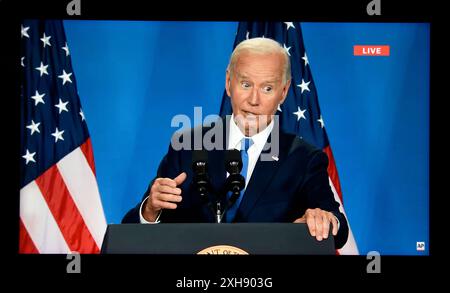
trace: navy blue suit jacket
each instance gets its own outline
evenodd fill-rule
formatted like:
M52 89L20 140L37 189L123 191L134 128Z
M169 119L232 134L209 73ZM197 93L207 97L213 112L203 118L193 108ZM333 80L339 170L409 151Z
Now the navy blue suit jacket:
M328 159L325 153L294 135L285 133L280 131L278 160L263 161L258 159L233 222L292 222L303 215L308 208L320 208L334 213L340 222L340 228L334 239L336 248L342 247L348 239L348 225L345 217L339 210L339 203L335 201L329 182L327 171ZM168 152L161 162L157 174L156 178L163 177L174 178L183 172L187 172L187 178L180 187L182 191L182 201L175 210L163 210L160 217L160 221L169 223L192 222L215 222L214 215L202 201L192 184L193 173L192 168L192 150L175 151L170 145ZM225 152L221 150L210 150L208 154L208 174L213 190L220 190L226 179L226 173L224 161ZM122 223L140 223L139 213L140 202L124 216ZM203 127L191 130L184 134L190 134L193 141L195 131L202 131L202 137L210 128ZM153 180L144 195L143 199L148 196ZM226 129L223 136L228 137ZM272 139L270 134L268 141ZM224 144L226 150L226 142Z

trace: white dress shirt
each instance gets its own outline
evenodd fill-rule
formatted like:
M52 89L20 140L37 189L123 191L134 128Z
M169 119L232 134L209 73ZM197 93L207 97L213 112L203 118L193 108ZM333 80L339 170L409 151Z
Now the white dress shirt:
M249 157L246 177L245 188L246 188L254 169L261 152L262 151L273 128L274 123L272 120L267 127L260 132L256 134L251 137L246 137L237 125L234 120L234 113L230 120L230 127L228 143L227 150L234 149L241 150L241 142L243 138L252 138L253 143L248 150L248 157ZM229 176L228 172L226 176Z

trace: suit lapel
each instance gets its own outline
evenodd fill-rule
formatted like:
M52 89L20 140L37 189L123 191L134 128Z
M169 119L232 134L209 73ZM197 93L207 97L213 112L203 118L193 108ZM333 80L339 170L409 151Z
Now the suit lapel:
M279 138L279 154L272 156L271 160L262 161L261 158L262 152L256 164L249 182L245 191L237 214L237 218L245 218L249 215L259 198L263 195L265 190L269 187L273 177L286 158L287 157L288 149L290 142L281 132ZM267 141L264 149L266 149L268 143ZM271 152L266 152L267 154Z

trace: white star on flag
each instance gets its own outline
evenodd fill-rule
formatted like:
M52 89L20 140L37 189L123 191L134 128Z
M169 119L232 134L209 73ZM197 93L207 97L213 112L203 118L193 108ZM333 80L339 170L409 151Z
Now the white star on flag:
M46 46L46 45L51 46L50 41L49 43L49 38L50 40L51 36L46 37L45 32L43 35L43 38L39 39L43 42L44 49Z
M295 29L295 25L294 27L293 22L284 22L287 26L287 32L291 26L293 28Z
M34 68L39 71L40 71L40 75L42 78L43 73L44 74L48 75L47 69L48 65L45 65L44 67L43 62L41 62L39 67Z
M31 135L33 135L35 131L36 132L40 133L39 127L40 123L39 121L39 123L35 123L34 120L32 120L30 125L29 125L25 127L31 130Z
M59 103L54 106L57 107L59 109L59 113L60 115L62 111L64 111L68 112L67 105L69 103L68 101L63 103L64 102L60 99L59 98Z
M59 140L64 140L64 139L62 135L64 132L64 130L60 131L59 131L57 127L56 128L55 132L51 134L51 135L55 137L55 143Z
M321 124L321 128L325 127L324 126L324 122L322 116L323 115L320 115L320 119L316 120Z
M71 84L72 82L70 78L70 76L73 74L71 73L66 73L64 69L63 71L63 74L58 76L58 78L64 79L63 80L63 85L67 82L65 81L69 81Z
M66 57L70 55L69 49L66 41L64 48L63 46L62 48L66 53Z
M85 119L84 113L80 108L80 112L79 113L82 119L83 122Z
M28 38L29 38L28 32L27 31L31 28L29 27L23 27L23 25L21 25L21 38L25 37L24 36Z
M305 82L303 78L302 79L302 83L298 85L297 86L301 88L301 93L305 92L303 91L305 90L310 91L309 87L308 87L310 83L310 81L306 83Z
M309 63L308 58L306 54L306 51L303 58L302 56L303 61L304 59L305 65L306 67Z
M37 90L36 89L35 95L30 98L34 100L35 100L35 106L36 106L40 103L46 104L45 103L43 99L44 95L45 97L45 93L43 94L39 94Z
M305 110L301 110L299 106L298 108L298 111L294 112L293 114L297 115L297 121L298 121L302 118L306 120L306 118L304 114L306 112L306 108Z
M284 48L289 56L291 56L289 52L289 51L291 47L286 47L285 43L284 45L283 43Z
M22 158L26 159L26 164L27 164L31 161L36 163L35 159L34 158L34 154L35 156L36 152L30 153L28 149L26 149L26 153Z

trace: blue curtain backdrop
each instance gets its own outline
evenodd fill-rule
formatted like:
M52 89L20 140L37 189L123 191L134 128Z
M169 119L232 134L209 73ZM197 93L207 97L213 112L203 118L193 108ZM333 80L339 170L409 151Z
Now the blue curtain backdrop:
M429 25L404 23L302 23L304 42L318 93L319 101L340 177L346 211L361 254L376 250L382 254L405 255L428 254L429 204ZM171 135L177 128L171 128L171 118L177 114L185 114L193 119L195 105L203 107L203 116L218 113L224 86L225 71L232 48L237 27L237 22L162 22L128 21L82 21L64 21L66 33L84 112L90 127L100 191L108 223L119 223L126 212L140 200L167 149ZM390 57L353 57L353 45L372 45L391 45ZM426 241L426 252L416 251L417 241Z

